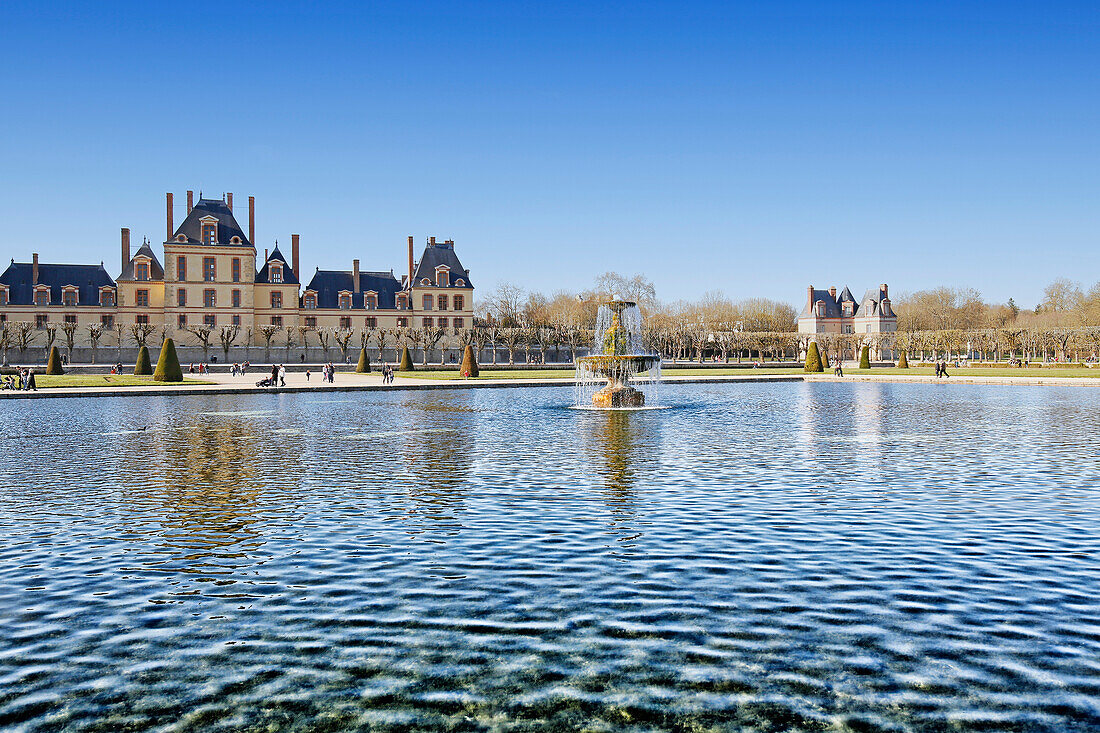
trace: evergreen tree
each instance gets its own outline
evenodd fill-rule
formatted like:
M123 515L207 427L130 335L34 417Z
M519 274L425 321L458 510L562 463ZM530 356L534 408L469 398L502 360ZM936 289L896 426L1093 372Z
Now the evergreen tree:
M859 366L860 369L869 369L871 368L869 352L869 345L864 345L861 350Z
M460 369L460 373L471 378L479 376L479 367L473 349L471 345L466 345L464 351Z
M60 375L64 373L62 368L60 354L57 346L52 346L49 355L46 373L48 375Z
M361 349L357 366L355 371L358 373L370 373L371 370L370 365L370 361L366 353L365 347Z
M143 345L140 348L135 366L134 373L135 376L147 376L153 374L149 352L147 346Z
M808 348L805 364L804 371L809 373L814 372L819 373L824 371L819 349L816 341L811 341Z
M173 339L167 337L162 345L156 368L153 374L154 381L175 382L183 382L183 375L176 351Z
M899 357L897 364L897 368L904 369L908 369L909 367L906 351L902 350Z
M396 371L413 371L414 367L410 352L407 345L403 349L399 365Z

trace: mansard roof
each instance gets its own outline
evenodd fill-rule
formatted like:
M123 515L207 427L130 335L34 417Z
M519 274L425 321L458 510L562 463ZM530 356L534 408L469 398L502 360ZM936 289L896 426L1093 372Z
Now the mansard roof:
M59 264L40 263L38 267L38 285L47 285L50 289L50 304L60 305L62 301L62 291L67 286L76 286L78 290L78 305L98 305L100 301L100 288L106 286L115 288L116 284L108 274L103 265ZM17 263L13 261L0 277L0 284L8 286L9 303L13 305L32 305L35 286L33 279L33 263Z
M839 318L841 315L838 302L828 290L814 289L813 294L813 304L823 301L825 305L825 318ZM811 311L809 303L807 303L799 315L799 318L812 317L816 317L816 311Z
M277 244L267 260L254 278L256 283L270 283L269 263L276 261L281 262L283 266L282 284L300 284L297 275L281 253Z
M853 295L847 285L837 298L837 303L842 303L846 301L850 301L854 303L857 303Z
M344 291L352 292L352 309L365 309L365 292L370 291L377 292L377 309L394 309L396 305L396 293L401 289L401 285L392 272L359 272L359 292L354 292L352 271L325 271L317 270L306 289L317 292L317 307L323 309L334 309L339 307L339 292Z
M164 278L164 269L147 241L145 241L131 259L119 277L117 281L135 281L135 261L138 256L143 256L147 257L151 260L150 267L149 280L154 281L162 281Z
M416 266L412 280L413 286L426 277L434 285L436 281L436 269L443 264L449 268L449 287L458 287L473 288L468 272L462 266L454 250L454 242L449 240L444 242L429 243ZM463 285L459 286L455 283L460 279L464 281Z
M860 304L864 310L858 314L865 317L876 316L887 318L897 317L891 308L887 292L880 287L867 289Z
M212 215L217 221L217 232L216 243L220 245L231 245L231 239L235 236L240 238L240 244L235 246L247 246L251 244L241 229L228 205L222 200L200 198L174 233L171 242L176 242L181 234L186 237L186 242L190 244L201 244L201 219Z

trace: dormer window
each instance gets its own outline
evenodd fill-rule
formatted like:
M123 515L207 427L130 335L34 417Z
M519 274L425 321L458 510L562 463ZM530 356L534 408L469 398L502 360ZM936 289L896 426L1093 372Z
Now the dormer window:
M177 235L176 240L179 242L184 243L182 242L187 242L187 238L186 235L182 234Z
M115 307L115 290L105 287L100 290L100 307Z
M78 303L78 289L74 286L67 286L63 289L62 296L62 305L69 307L75 307Z
M142 281L148 281L150 278L150 269L148 261L139 261L135 263L135 267L134 274L135 280Z
M34 300L35 306L48 306L50 301L50 296L49 287L44 285L40 285L35 287Z
M306 291L303 300L303 307L306 309L312 310L317 308L317 298L316 293Z
M367 310L377 310L377 293L369 290L364 297L364 305Z
M850 301L846 301L843 305L843 315L849 317L853 315L853 305Z
M397 305L397 309L402 310L408 310L408 297L406 293L401 293L397 295L396 301Z
M825 305L823 302L816 303L817 318L825 318Z
M8 290L7 286L0 285L0 307L8 305L9 298L8 294Z
M436 278L436 287L447 287L449 283L449 268L445 265L436 268L435 274Z
M464 287L466 282L462 279L457 279L455 283L455 287Z
M242 241L240 237L236 235L232 236L230 242L232 244L242 244Z
M282 266L277 264L272 264L270 267L270 282L275 283L283 283L283 273Z
M342 310L349 310L352 306L352 296L350 291L343 291L339 293L338 302L338 307Z
M420 282L421 285L427 286L431 286L431 280L427 278L423 278Z
M217 227L215 223L202 223L202 234L201 241L205 244L216 244L216 237Z

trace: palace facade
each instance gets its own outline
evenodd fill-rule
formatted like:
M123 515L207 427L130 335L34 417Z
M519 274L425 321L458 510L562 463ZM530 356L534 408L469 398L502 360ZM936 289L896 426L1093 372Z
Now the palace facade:
M148 239L132 254L129 228L121 228L121 271L114 279L103 265L41 263L36 252L29 262L12 262L0 277L0 322L27 321L40 329L72 322L86 335L88 326L99 325L106 333L145 324L187 346L194 329L210 328L216 344L222 326L239 326L238 344L263 345L262 331L294 329L363 329L420 327L469 328L473 322L473 284L458 258L453 241L429 238L418 260L414 259L414 239L407 237L407 272L360 270L360 259L353 259L350 270L316 270L303 290L299 234L292 234L289 262L277 244L260 255L255 245L255 198L248 197L248 233L244 232L235 217L232 193L219 199L195 198L187 191L184 219L175 227L173 193L166 194L166 236L159 259Z
M861 300L857 301L847 286L838 294L835 286L825 290L815 289L812 285L808 287L805 305L798 318L798 332L806 334L876 334L897 331L897 318L891 307L887 284L881 284L876 288L868 289Z

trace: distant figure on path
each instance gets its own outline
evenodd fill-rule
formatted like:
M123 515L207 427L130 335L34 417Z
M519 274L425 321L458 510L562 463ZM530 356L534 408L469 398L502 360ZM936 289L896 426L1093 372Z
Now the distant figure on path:
M29 390L37 391L37 388L35 374L35 370L31 368L28 373L28 380L27 382Z
M271 370L271 387L278 387L279 366L273 364Z
M279 382L279 386L284 387L286 386L285 378L286 376L286 371L284 366L280 365L278 369Z
M308 369L305 372L305 376L308 384L309 380L310 382L310 377L311 373Z
M842 365L838 356L835 364L834 371L834 375L840 377L844 377Z

